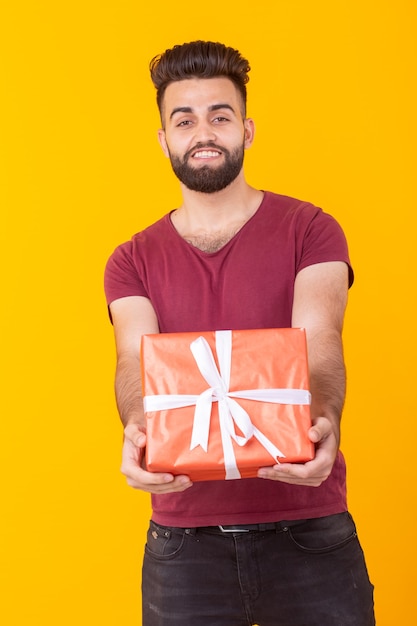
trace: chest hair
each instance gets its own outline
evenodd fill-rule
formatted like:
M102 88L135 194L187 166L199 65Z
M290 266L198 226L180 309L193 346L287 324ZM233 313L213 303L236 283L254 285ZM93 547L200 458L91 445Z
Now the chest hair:
M197 235L184 235L184 239L189 243L200 250L207 253L215 253L226 245L236 234L242 228L243 224L238 225L226 231L218 231L214 233L205 233Z
M226 233L213 235L202 235L190 237L184 237L185 240L192 245L202 251L208 253L213 253L218 251L230 241L234 237L235 232L230 233Z

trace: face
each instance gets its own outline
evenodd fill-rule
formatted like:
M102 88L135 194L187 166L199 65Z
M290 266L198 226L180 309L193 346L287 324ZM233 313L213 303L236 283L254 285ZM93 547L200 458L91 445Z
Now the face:
M251 145L254 132L253 120L244 119L242 98L234 85L228 78L213 78L211 79L189 79L172 83L167 88L164 96L162 113L164 129L159 131L159 140L166 156L170 158L172 167L179 180L190 190L206 193L213 193L224 189L236 179L242 170L245 149Z

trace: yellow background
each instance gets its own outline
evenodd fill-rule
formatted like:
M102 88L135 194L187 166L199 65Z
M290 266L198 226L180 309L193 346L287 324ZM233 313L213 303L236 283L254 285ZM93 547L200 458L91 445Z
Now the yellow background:
M344 331L349 376L347 405L343 423L343 448L348 461L349 504L358 526L376 593L378 626L405 626L417 623L414 589L416 553L415 455L417 432L415 389L416 318L415 57L415 0L353 0L347 1L259 0L255 2L199 3L79 0L3 1L0 15L1 95L1 355L1 539L0 622L6 626L139 625L140 562L149 512L148 497L128 488L118 470L122 434L113 399L114 346L102 288L103 265L114 247L179 203L179 188L156 141L158 118L147 68L150 58L171 45L198 38L219 40L240 49L252 62L248 112L257 122L257 138L246 159L247 179L254 185L315 202L334 215L346 230L356 274Z

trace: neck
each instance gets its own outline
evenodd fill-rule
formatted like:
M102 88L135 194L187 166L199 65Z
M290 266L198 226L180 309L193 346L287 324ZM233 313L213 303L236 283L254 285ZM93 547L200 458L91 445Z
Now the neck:
M202 231L209 233L225 229L232 224L245 222L255 213L261 202L263 195L261 191L255 189L247 184L242 174L226 188L218 192L209 194L191 191L182 185L183 202L181 206L175 213L173 221L180 233L190 233Z

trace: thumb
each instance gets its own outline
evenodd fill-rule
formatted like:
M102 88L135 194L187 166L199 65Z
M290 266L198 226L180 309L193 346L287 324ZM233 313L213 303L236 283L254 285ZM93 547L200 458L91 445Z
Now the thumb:
M313 426L309 430L308 435L310 439L313 443L317 443L326 437L326 435L328 432L328 420L322 417L319 417L314 420Z
M125 439L127 439L137 447L141 448L145 447L146 443L146 437L145 433L141 431L138 424L130 424L125 427L124 433Z
M308 434L309 438L312 443L317 443L322 439L322 435L321 430L316 426L312 426L309 430Z
M142 448L144 448L146 445L146 436L144 433L140 432L136 435L134 439L134 443L137 447Z

